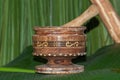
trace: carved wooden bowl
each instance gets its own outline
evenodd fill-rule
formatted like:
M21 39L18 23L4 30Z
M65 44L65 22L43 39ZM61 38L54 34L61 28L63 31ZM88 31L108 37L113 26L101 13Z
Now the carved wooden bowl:
M40 56L48 60L47 64L43 65L36 66L36 72L40 73L51 74L67 74L83 72L84 70L84 66L80 65L76 65L71 62L72 59L77 57L78 56L82 56L86 54L85 51L85 47L86 37L84 33L85 27L53 27L46 27L44 28L36 27L34 28L35 32L35 35L33 35L33 49L34 47L33 55L38 56Z

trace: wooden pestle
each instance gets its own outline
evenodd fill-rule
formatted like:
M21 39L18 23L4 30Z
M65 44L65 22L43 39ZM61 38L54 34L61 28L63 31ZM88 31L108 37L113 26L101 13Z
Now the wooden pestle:
M120 43L120 23L119 18L111 4L109 0L91 0L92 4L93 3L83 14L71 21L63 25L63 27L69 27L80 26L82 25L87 21L98 14L99 12L101 19L102 17L102 20L104 23L108 31L112 38L115 42L116 43Z
M99 14L107 29L112 38L116 43L120 43L120 23L119 18L112 6L109 0L91 0L91 2L97 6L99 13Z
M98 14L99 12L96 6L96 4L95 6L94 4L90 6L86 11L76 18L69 22L63 25L63 27L68 27L81 26L82 25L87 21Z

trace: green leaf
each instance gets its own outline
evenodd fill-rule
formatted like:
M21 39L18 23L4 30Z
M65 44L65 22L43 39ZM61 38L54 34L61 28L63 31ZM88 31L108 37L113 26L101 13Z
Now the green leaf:
M31 73L35 73L35 71L33 70L24 69L18 68L16 68L12 67L14 68L10 67L0 67L0 71L7 72L18 72Z

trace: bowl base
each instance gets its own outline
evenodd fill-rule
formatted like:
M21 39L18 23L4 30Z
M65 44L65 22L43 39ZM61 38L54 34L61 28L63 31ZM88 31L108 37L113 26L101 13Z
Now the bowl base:
M36 66L36 71L37 73L50 74L68 74L79 73L84 71L84 66L82 65L77 65L73 64L69 65L53 65L45 64L47 65L42 65Z

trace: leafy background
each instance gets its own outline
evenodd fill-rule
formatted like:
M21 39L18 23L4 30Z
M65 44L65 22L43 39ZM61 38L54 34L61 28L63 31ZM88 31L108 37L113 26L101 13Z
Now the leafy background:
M81 14L83 12L91 5L90 1L86 0L0 0L0 66L4 65L8 63L12 60L14 59L21 54L24 49L29 46L32 45L32 36L34 33L33 29L35 25L36 26L44 27L47 26L59 26L64 24L75 18ZM86 43L87 51L87 55L89 56L95 53L95 51L102 47L106 45L112 44L113 42L106 30L106 29L99 16L96 16L96 17L87 22L86 23L85 25L87 28L86 32L87 36L87 45ZM111 2L118 14L120 14L120 8L119 10L120 4L119 6L120 0L111 0Z

